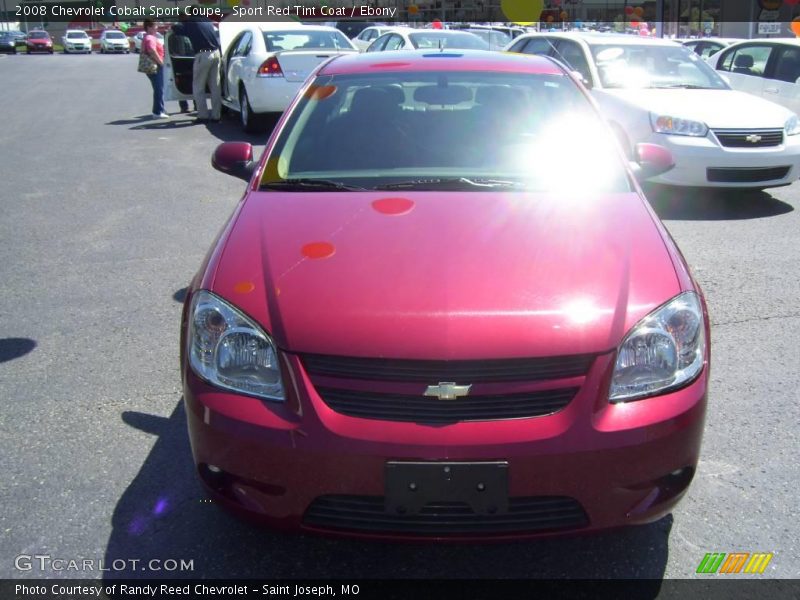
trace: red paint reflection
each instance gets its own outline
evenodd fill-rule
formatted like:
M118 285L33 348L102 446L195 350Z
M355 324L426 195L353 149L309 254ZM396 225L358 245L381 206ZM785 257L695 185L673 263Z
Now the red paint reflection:
M335 246L328 242L313 242L304 245L301 250L301 254L305 257L311 259L323 259L332 256L335 252Z
M384 198L373 201L372 204L373 209L380 213L385 215L396 216L407 214L414 208L415 202L406 198L397 197L395 198Z

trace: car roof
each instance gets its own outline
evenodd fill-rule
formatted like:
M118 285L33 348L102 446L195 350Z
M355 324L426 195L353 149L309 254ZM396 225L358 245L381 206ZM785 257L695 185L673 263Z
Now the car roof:
M339 55L326 64L319 73L325 75L353 74L383 72L460 71L493 71L561 75L565 72L549 58L535 55L509 54L484 50L450 50L403 50L386 53L381 52Z
M320 25L308 25L296 22L260 22L254 25L263 32L295 30L305 31L309 30L314 31L335 31L342 32L335 27Z
M796 45L800 46L800 38L756 38L752 39L737 40L735 44L736 45L747 43L781 44Z
M629 45L644 45L671 46L682 45L673 40L624 34L593 32L566 32L560 33L556 32L548 33L529 34L524 37L532 37L543 36L554 37L577 40L581 40L590 45L608 44ZM514 40L516 42L524 36L520 36Z
M732 38L710 37L705 38L698 38L684 39L678 40L682 44L706 42L717 42L725 44L730 44L735 43L741 41L747 41L740 38Z

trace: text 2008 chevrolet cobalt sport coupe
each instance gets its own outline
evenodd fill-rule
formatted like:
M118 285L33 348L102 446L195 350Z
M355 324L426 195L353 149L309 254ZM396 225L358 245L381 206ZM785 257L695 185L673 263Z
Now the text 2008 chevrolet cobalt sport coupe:
M709 332L704 300L678 249L643 197L636 180L670 169L671 155L659 146L638 145L635 163L628 163L582 88L560 66L546 58L466 51L338 56L317 69L278 124L258 165L248 144L231 142L218 147L212 162L218 169L248 178L250 185L189 288L183 314L181 347L186 407L193 454L199 476L218 503L277 528L366 537L417 539L496 539L579 532L653 521L667 514L688 488L698 462L708 386Z

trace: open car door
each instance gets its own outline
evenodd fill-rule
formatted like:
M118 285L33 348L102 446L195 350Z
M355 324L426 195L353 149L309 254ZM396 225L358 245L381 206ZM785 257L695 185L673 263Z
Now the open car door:
M192 99L192 86L194 53L191 42L188 37L178 35L171 31L167 31L165 35L164 82L164 101L171 101L188 100Z

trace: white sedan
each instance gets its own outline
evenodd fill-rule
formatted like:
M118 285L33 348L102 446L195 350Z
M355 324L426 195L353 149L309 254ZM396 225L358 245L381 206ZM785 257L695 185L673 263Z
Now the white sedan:
M99 44L101 53L130 53L130 43L127 36L120 30L107 29L102 32L101 35Z
M771 38L746 40L729 46L706 60L714 68L729 81L733 88L759 96L782 105L800 115L800 38Z
M394 29L396 29L390 26L385 25L381 26L371 26L366 28L355 37L351 39L352 43L362 52L366 50L373 41L385 33Z
M239 113L242 127L247 132L262 131L269 113L279 113L286 109L310 73L321 63L333 56L344 53L355 53L359 51L342 32L333 27L305 25L297 22L252 22L222 21L219 27L220 41L222 49L221 72L221 84L222 102L225 107ZM191 99L191 80L192 58L175 54L180 45L169 41L174 34L170 33L167 38L168 56L166 63L167 70L165 100Z
M672 153L676 164L674 169L650 180L669 185L760 189L790 184L800 176L800 123L793 112L775 103L733 89L693 51L671 41L620 35L547 33L520 37L507 47L507 51L548 55L566 64L583 80L628 152L638 143L647 142L667 147Z
M369 45L366 52L378 52L409 49L463 49L490 50L489 44L473 33L454 30L432 29L414 29L397 27L382 35Z
M62 39L63 53L91 53L92 47L92 40L84 30L73 30L71 29L66 31Z

